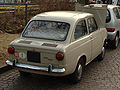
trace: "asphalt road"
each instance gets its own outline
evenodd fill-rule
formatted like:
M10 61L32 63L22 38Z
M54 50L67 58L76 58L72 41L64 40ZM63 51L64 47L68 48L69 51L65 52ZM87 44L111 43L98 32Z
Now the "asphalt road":
M108 48L106 52L106 56L104 60L100 62L95 61L90 63L90 64L86 66L85 71L83 74L83 76L81 82L74 84L70 83L67 77L54 77L42 76L33 74L27 77L21 77L18 71L14 69L4 73L0 75L0 90L120 90L120 44L119 47L115 50L110 49Z

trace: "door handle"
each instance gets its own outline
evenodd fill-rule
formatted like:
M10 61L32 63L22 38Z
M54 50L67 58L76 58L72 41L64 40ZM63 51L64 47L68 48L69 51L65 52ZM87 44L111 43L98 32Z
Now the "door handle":
M97 37L91 36L90 35L90 39L95 39Z
M90 39L93 39L93 36L90 36Z

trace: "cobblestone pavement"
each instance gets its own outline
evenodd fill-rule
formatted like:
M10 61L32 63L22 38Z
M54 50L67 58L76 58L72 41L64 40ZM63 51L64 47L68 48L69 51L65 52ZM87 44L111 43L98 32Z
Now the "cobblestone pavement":
M115 50L111 50L108 48L106 52L106 56L104 60L100 62L95 61L90 63L90 64L86 66L85 71L83 74L83 76L81 82L76 84L71 84L66 77L62 78L58 77L49 77L37 75L34 74L29 76L25 78L26 77L21 77L18 71L14 69L0 75L0 90L120 90L120 46Z

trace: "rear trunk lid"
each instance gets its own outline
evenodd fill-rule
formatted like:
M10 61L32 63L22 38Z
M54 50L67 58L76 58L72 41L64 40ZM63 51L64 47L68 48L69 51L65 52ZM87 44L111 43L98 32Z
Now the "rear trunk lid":
M33 39L34 40L30 39L19 39L14 41L12 45L15 49L16 54L17 54L20 56L16 59L18 59L18 63L29 64L33 65L48 66L48 64L59 65L63 64L65 62L61 61L58 61L56 58L56 54L60 51L62 51L63 44L59 44L54 42L55 43L51 42L47 42L49 41L44 42L39 40ZM17 57L13 56L13 59Z

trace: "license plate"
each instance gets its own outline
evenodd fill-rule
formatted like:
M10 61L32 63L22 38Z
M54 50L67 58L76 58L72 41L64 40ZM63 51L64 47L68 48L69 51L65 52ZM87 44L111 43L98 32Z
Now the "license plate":
M33 62L40 63L40 52L27 51L27 59L28 61Z

